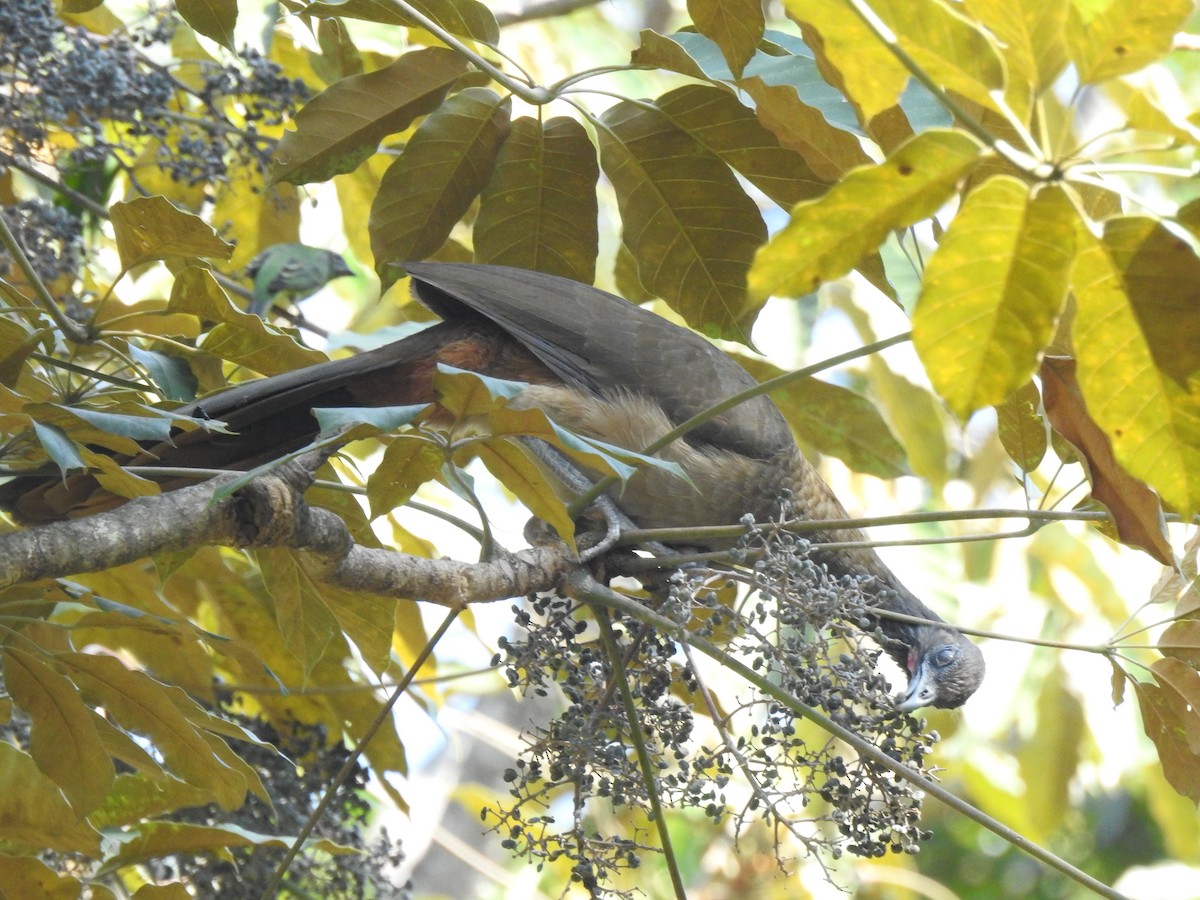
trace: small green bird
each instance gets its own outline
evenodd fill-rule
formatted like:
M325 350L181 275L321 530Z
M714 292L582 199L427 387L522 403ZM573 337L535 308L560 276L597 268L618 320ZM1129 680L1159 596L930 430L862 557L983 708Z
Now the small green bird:
M340 255L331 251L298 243L283 243L271 246L257 255L247 267L247 275L254 280L254 295L247 311L255 315L264 316L276 295L286 292L292 300L297 301L310 296L332 279L355 274Z

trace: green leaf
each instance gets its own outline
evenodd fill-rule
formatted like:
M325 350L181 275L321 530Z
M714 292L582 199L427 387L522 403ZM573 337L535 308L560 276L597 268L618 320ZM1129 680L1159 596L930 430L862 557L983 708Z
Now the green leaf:
M836 180L855 167L872 163L871 158L864 152L861 140L854 134L830 123L820 109L809 103L791 85L770 85L756 76L743 78L738 84L755 102L755 113L760 122L775 135L781 146L800 154L817 178L828 182Z
M193 786L160 773L152 776L141 774L125 774L118 776L113 788L106 797L104 806L89 817L90 822L100 828L137 824L140 820L156 818L183 808L202 806L209 800L207 793Z
M614 186L621 215L623 243L636 259L640 283L665 300L698 329L711 336L745 340L747 319L758 307L747 299L745 281L752 254L765 238L765 227L757 209L725 164L670 121L660 110L623 100L606 111L598 130L602 167Z
M810 376L773 391L770 396L779 406L802 441L824 454L838 458L853 470L885 478L894 478L910 473L905 452L873 404L858 393ZM760 381L777 376L781 371L756 359L739 355L738 361Z
M1023 473L1033 472L1044 458L1049 439L1045 421L1039 412L1040 398L1037 387L1032 380L996 406L999 439L1006 452Z
M237 0L176 0L175 7L179 14L196 32L217 42L232 52L236 52L234 29L237 21L238 7Z
M944 484L949 474L947 460L949 450L943 420L945 413L942 405L927 388L917 385L891 370L877 354L871 358L868 365L870 393L904 450L908 465L915 474L936 486Z
M185 402L195 399L198 382L186 360L156 351L148 350L130 345L126 348L132 357L145 367L162 396L166 399Z
M295 117L296 129L285 133L276 148L269 171L270 180L301 184L329 179L334 175L352 171L378 149L379 143L385 136L405 130L416 118L439 108L452 84L466 71L467 64L458 54L443 48L428 48L407 53L388 66L370 73L343 78L311 100Z
M408 0L412 7L432 20L450 33L495 46L499 39L499 29L495 17L486 5L476 0ZM302 14L317 17L342 17L393 25L420 27L419 23L410 16L404 14L396 4L385 0L346 0L339 2L313 2L304 7Z
M99 430L115 435L129 438L135 441L164 441L169 438L172 426L169 418L157 416L140 416L110 413L83 407L64 406L58 403L49 405L92 425Z
M409 424L428 408L429 404L415 404L396 406L313 408L312 413L316 417L321 434L327 434L358 425L368 425L382 434L394 432Z
M110 210L112 226L123 270L127 270L144 263L172 256L230 258L234 246L221 239L211 227L198 217L180 210L162 196L150 196L113 204Z
M451 98L425 119L396 161L386 171L371 208L368 225L377 272L388 281L390 264L426 258L443 245L452 229L490 179L498 152L508 133L511 102L484 88L469 88Z
M286 548L267 548L256 551L255 555L262 572L263 582L273 602L276 621L288 649L300 664L306 678L324 654L337 629L337 624L324 599L324 588L313 580L292 551Z
M1058 187L1047 187L1031 198L1028 185L1006 175L990 178L969 194L927 266L923 288L913 315L913 343L936 389L956 414L964 418L983 406L998 404L1031 378L1065 303L1077 215L1065 194Z
M1065 25L1066 42L1081 81L1086 84L1096 83L1139 70L1161 58L1170 50L1175 36L1194 12L1194 4L1188 0L1160 0L1154 3L1146 3L1141 0L1089 0L1071 3Z
M721 49L723 55L734 75L740 75L743 68L752 56L763 36L765 28L765 22L761 0L688 0L688 11L699 32L713 40Z
M681 32L666 36L647 29L639 33L639 45L631 54L631 65L660 68L703 80L721 80L733 78L718 44L700 34Z
M1037 726L1031 730L1032 737L1024 743L1018 757L1020 772L1026 788L1025 796L1029 804L1027 814L1036 836L1043 840L1059 826L1070 807L1069 791L1080 760L1080 745L1085 733L1083 709L1079 698L1068 688L1066 674L1056 667L1044 676L1037 703Z
M1188 392L1158 366L1134 304L1123 283L1120 270L1105 246L1081 228L1078 240L1081 246L1072 275L1072 287L1077 303L1072 332L1078 363L1077 378L1090 415L1109 437L1117 460L1133 475L1156 489L1167 503L1189 516L1200 510L1200 399Z
M594 282L598 240L596 185L599 173L594 147L582 125L568 117L555 117L543 123L523 116L512 123L512 130L500 150L493 177L483 192L473 234L476 261L558 274L587 284Z
M43 448L64 474L69 471L88 468L76 445L61 428L55 425L41 423L35 420L32 424L36 435Z
M979 163L981 146L973 139L958 131L926 131L901 146L883 164L855 169L821 198L796 205L789 222L757 255L750 276L751 296L761 302L773 294L800 296L815 290L823 282L845 275L862 257L879 246L892 230L903 228L929 217L952 195L958 182Z
M54 780L81 818L101 805L115 778L115 768L97 733L93 720L96 716L83 702L74 684L31 654L10 646L4 653L4 670L6 685L13 698L30 717L30 751L39 768Z
M635 473L637 467L626 461L631 457L644 461L662 464L662 460L655 460L630 451L591 441L564 428L550 419L542 409L502 407L487 414L490 433L495 436L523 436L534 437L562 450L576 462L601 475L614 475L624 483Z
M824 192L828 183L814 174L801 154L783 147L775 134L760 123L754 112L746 108L729 92L707 85L690 85L669 92L658 99L657 105L674 124L745 177L771 199L784 206L790 206L798 201L815 197Z

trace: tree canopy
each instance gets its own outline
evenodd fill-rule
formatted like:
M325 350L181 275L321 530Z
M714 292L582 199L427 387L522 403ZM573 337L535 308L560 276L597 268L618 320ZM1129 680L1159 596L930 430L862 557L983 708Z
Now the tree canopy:
M464 697L545 696L520 753L453 797L476 821L467 841L536 866L544 894L684 896L707 885L791 897L813 875L851 886L943 884L961 896L1067 896L1069 879L1102 896L1138 891L1141 873L1200 866L1200 603L1195 520L1200 511L1200 102L1194 4L1127 0L696 0L623 6L558 0L499 8L473 0L178 0L172 7L100 0L0 0L0 468L6 477L94 475L110 508L58 523L0 519L0 884L20 896L177 897L239 885L245 896L397 896L398 843L365 823L418 821L409 756L428 749L407 725ZM906 581L984 646L991 678L963 713L898 714L862 632L862 595L815 564L805 537L821 523L754 522L730 530L735 549L671 573L681 559L616 558L601 575L574 560L575 510L545 485L521 440L544 439L616 479L659 460L588 443L509 403L514 385L454 370L435 375L439 404L462 426L432 427L420 408L322 408L318 442L239 475L179 470L180 490L164 491L140 449L225 425L179 409L226 387L382 345L429 321L399 263L426 259L498 264L556 274L612 290L710 338L765 383L804 447ZM511 523L531 512L550 527L522 550ZM686 547L695 531L626 535Z

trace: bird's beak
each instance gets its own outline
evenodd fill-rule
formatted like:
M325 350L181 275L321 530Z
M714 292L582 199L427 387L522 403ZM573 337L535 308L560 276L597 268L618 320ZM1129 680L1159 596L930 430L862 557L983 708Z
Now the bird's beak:
M937 685L924 660L920 660L910 679L906 692L897 699L896 708L903 712L911 712L919 708L932 705L936 701L937 695Z

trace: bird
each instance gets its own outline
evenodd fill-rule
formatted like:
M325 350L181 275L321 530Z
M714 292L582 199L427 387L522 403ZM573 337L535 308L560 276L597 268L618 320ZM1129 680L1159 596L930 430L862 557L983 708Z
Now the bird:
M177 410L178 415L223 421L230 434L195 428L143 452L137 462L211 469L249 469L305 446L318 434L312 408L344 406L384 406L436 402L431 378L440 364L525 384L512 405L543 409L552 420L573 432L639 451L676 425L757 383L750 374L728 355L697 334L610 293L560 276L509 267L470 263L404 262L416 298L442 321L378 349L229 387ZM826 520L848 517L845 509L800 450L782 413L768 397L759 394L708 420L661 450L658 455L683 469L685 480L669 467L642 467L612 498L625 516L643 529L739 523L747 514L762 522L779 514L784 496L801 519ZM880 614L870 621L883 636L882 647L907 673L908 685L895 704L904 713L923 707L959 708L984 679L985 663L979 648L920 601L869 547L837 548L818 550L830 573L865 578ZM30 489L28 478L0 486L0 504L25 522L47 521L104 507L105 493L90 476L74 476ZM845 542L865 540L858 529L835 529ZM888 612L915 617L920 623L889 618ZM830 543L833 534L817 534L813 543Z
M343 257L332 251L299 243L274 244L256 255L247 267L247 275L253 280L253 296L247 312L261 317L268 310L275 296L285 292L295 300L305 299L334 278L354 275Z

